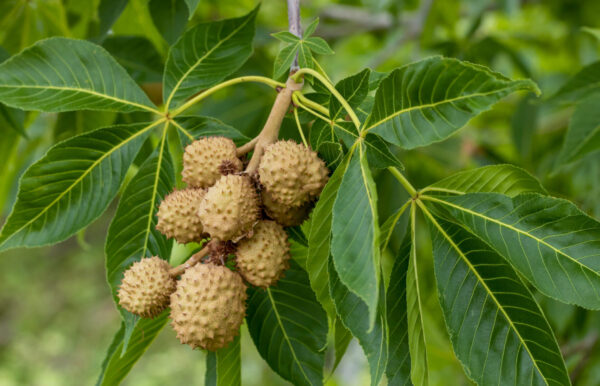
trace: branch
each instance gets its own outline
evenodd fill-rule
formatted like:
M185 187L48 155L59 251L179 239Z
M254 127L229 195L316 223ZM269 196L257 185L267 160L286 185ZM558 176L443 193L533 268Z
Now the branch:
M288 14L289 32L298 37L302 39L302 34L300 14L300 0L287 0ZM299 69L298 60L298 54L297 52L295 58L289 71L293 73Z

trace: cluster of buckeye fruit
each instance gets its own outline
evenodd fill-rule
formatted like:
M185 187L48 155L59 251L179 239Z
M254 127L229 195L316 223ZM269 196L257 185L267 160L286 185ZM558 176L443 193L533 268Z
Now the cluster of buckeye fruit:
M132 313L149 318L157 316L170 306L171 323L180 341L193 347L214 350L224 347L237 335L245 315L247 284L264 288L275 284L288 266L289 245L284 227L299 225L306 219L315 201L328 179L328 170L314 151L292 141L278 141L267 146L260 160L257 172L244 171L244 163L238 156L235 144L226 137L206 137L189 144L184 151L182 177L188 188L172 192L160 203L156 228L169 238L173 238L179 243L200 242L210 237L208 245L180 267L174 269L164 260L158 257L145 258L133 264L125 273L118 294L121 306Z

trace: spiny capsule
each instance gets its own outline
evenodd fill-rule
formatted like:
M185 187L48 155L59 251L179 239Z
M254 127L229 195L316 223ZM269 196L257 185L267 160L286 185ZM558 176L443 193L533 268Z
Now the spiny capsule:
M198 209L202 200L205 195L205 191L201 189L187 188L189 189L176 190L164 198L160 205L157 213L158 221L156 227L163 234L170 238L174 238L178 242L184 244L190 242L200 242L203 238L203 229L201 221L198 215Z
M155 256L150 258L144 258L139 261L134 263L124 274L121 285L118 292L119 304L128 311L146 318L151 318L159 315L162 311L168 307L170 296L175 290L176 286L175 280L169 275L170 265L164 260Z
M268 146L260 162L258 170L260 181L272 199L284 205L293 206L300 206L318 196L328 180L328 170L323 162L314 151L292 141L278 141Z
M228 175L222 177L215 185L209 188L198 210L199 216L205 230L211 237L226 241L232 240L236 241L248 234L258 220L260 213L258 194L250 178L244 175Z
M289 266L290 252L290 247L287 239L287 235L283 227L274 221L266 220L262 220L255 226L253 235L249 238L244 239L238 244L236 254L237 266L240 274L250 283L256 286L265 288L275 284Z
M215 351L224 347L233 340L238 333L245 315L246 287L238 274L223 266L211 264L197 264L186 271L182 276L177 286L177 290L171 295L171 323L181 343L189 345L193 348L199 348Z
M232 140L225 137L214 136L210 137L205 137L195 141L186 147L183 157L183 163L182 180L192 187L203 188L207 188L213 185L223 175L241 171L243 166L241 161L237 158L236 151L236 146Z

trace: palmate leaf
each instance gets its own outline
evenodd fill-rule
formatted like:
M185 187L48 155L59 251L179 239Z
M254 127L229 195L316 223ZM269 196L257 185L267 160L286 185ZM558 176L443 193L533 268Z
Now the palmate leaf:
M117 293L125 270L134 262L144 257L158 256L169 259L172 243L155 229L156 221L155 215L158 204L175 183L173 165L166 143L166 128L165 126L162 140L153 154L144 161L137 173L125 188L114 217L109 228L105 247L107 280L116 303L118 302ZM110 365L103 368L99 384L106 385L118 384L128 373L169 319L166 311L155 319L139 318L119 307L123 320L123 327L115 337L112 345L118 345L112 353L109 349L106 360Z
M255 9L243 17L199 24L184 33L181 37L170 49L165 69L163 95L167 109L178 104L203 89L214 85L218 83L241 67L251 54L255 27L254 23L258 8Z
M0 101L8 105L28 110L55 112L86 109L128 112L145 110L155 112L153 104L122 67L101 47L86 41L55 37L40 41L0 65Z
M570 121L568 130L557 163L562 164L569 163L581 158L587 154L600 149L600 92L597 95L591 96L577 104Z
M207 351L206 363L205 386L241 386L241 351L240 336L238 335L229 345L215 352Z
M455 353L463 365L468 376L480 385L497 384L542 385L569 385L570 381L557 342L549 325L532 295L508 263L484 243L456 225L430 217L432 223L434 264L440 302Z
M107 279L113 295L114 300L118 303L117 292L123 276L123 272L134 262L146 257L157 256L168 260L173 242L166 239L155 227L157 221L155 214L163 197L169 193L175 183L175 176L173 163L166 144L166 128L164 128L161 142L152 155L145 160L136 174L124 190L115 215L109 227L105 246ZM139 320L125 310L119 307L128 329Z
M435 197L422 196L423 200L434 203L442 209L441 214L453 221L458 222L487 243L498 253L506 259L543 294L569 304L574 304L591 309L600 309L600 237L600 223L584 214L569 201L536 194L522 194L512 198L500 194L490 193L472 193L459 196Z
M62 241L87 225L100 216L117 193L131 164L151 129L159 123L155 122L113 126L97 130L70 139L53 146L45 156L31 166L21 178L17 200L10 215L0 233L0 250L25 246L40 246Z
M378 385L381 380L386 369L386 365L388 361L387 332L385 317L385 304L383 300L379 303L375 322L372 326L369 315L370 311L366 304L357 296L348 289L340 280L333 263L332 259L328 259L329 263L328 268L330 293L335 305L336 310L343 324L358 340L367 358L369 364L371 380L371 385Z
M405 322L407 327L408 337L408 345L411 361L410 378L415 385L429 385L429 368L427 348L426 331L423 318L423 299L419 282L419 274L416 251L416 213L414 203L411 207L410 224L410 231L405 238L410 238L409 246L404 245L400 252L408 253L408 262L404 263L408 265L405 278L406 290L405 301L406 311ZM395 267L397 270L401 267Z
M285 277L280 279L277 284L266 289L249 289L250 296L248 301L247 318L248 327L252 338L261 356L266 360L270 367L282 377L296 385L321 385L323 381L324 351L321 349L325 346L327 339L327 316L317 301L309 285L309 280L305 271L295 262L291 260L290 268L285 271Z
M306 267L310 280L310 284L315 293L318 300L326 311L330 319L335 319L335 309L329 291L328 263L331 250L330 244L331 240L332 214L333 206L344 175L347 169L350 159L349 155L343 160L329 180L321 193L316 205L311 214L310 229L308 233L308 249Z
M385 373L390 385L411 385L411 363L412 363L416 371L417 366L421 369L427 366L427 359L419 355L412 354L409 345L409 339L412 339L415 346L419 341L414 329L409 329L407 301L407 273L409 269L409 262L416 254L415 243L411 236L412 232L408 232L404 239L401 247L395 260L386 294L386 317L388 329L388 345L389 357ZM426 350L422 350L421 354L426 354ZM420 318L420 314L416 315L412 315Z
M523 169L509 164L502 165L493 165L481 167L456 173L429 186L423 189L421 193L431 192L429 191L456 194L483 192L500 193L512 197L522 193L532 193L547 194L547 192L536 178Z
M511 80L482 66L448 58L432 57L405 66L393 71L388 77L382 80L376 93L373 110L366 122L364 130L381 135L387 141L407 149L423 146L445 139L465 125L471 118L488 109L506 95L518 90L525 90L539 92L536 85L530 80Z
M336 270L342 283L352 292L360 297L365 303L369 310L369 318L371 327L375 322L378 306L380 275L380 264L379 233L377 207L377 191L367 161L365 151L361 143L353 153L341 182L333 207L332 216L332 226L331 253Z
M145 352L168 321L168 311L153 319L141 319L135 327L132 333L127 336L124 322L115 336L109 348L101 369L101 373L96 384L98 386L111 386L118 385L127 375L133 366ZM128 346L126 341L129 341Z

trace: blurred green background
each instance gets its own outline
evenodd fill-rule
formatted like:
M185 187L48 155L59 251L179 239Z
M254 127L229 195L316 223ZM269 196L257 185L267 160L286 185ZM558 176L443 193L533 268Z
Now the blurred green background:
M551 103L547 98L580 68L600 58L600 0L500 0L373 0L347 1L301 0L303 25L319 16L320 24L316 34L327 40L337 54L318 59L334 81L368 67L382 72L430 55L440 54L483 64L512 78L530 77L538 83L543 93L540 98L520 94L506 99L445 142L422 149L399 153L409 178L418 188L461 169L506 162L519 165L538 177L553 195L570 199L595 218L600 217L600 154L594 152L576 163L559 168L555 163L573 107ZM116 205L80 235L53 247L7 251L0 256L0 386L21 385L86 385L95 383L105 352L120 322L105 280L103 246L107 228ZM127 4L103 41L100 0L0 0L0 61L47 36L65 36L100 41L151 95L155 96L169 45L155 26L157 16L150 13L147 0L103 1L105 5ZM16 193L18 176L56 142L84 132L130 118L111 113L83 112L52 114L27 113L10 116L0 113L0 224L8 214ZM600 385L599 314L538 297L557 335L575 385ZM204 354L179 344L168 326L125 380L126 385L189 385L204 384ZM216 116L249 135L259 132L274 95L261 86L247 85L221 92L198 108L202 113ZM429 255L432 251L420 248L429 290L425 326L436 339L427 343L433 356L434 384L469 384L450 348L437 303ZM258 18L254 55L240 72L271 76L279 44L268 34L288 28L285 1L264 0ZM242 335L244 385L275 385L286 384L265 365L247 334ZM368 385L367 363L359 347L354 341L334 375L328 380L331 385ZM240 16L255 7L256 1L202 0L188 26L201 21ZM385 218L407 198L386 174L377 175L381 216ZM402 235L400 228L391 249L397 248ZM27 136L14 129L21 127Z

